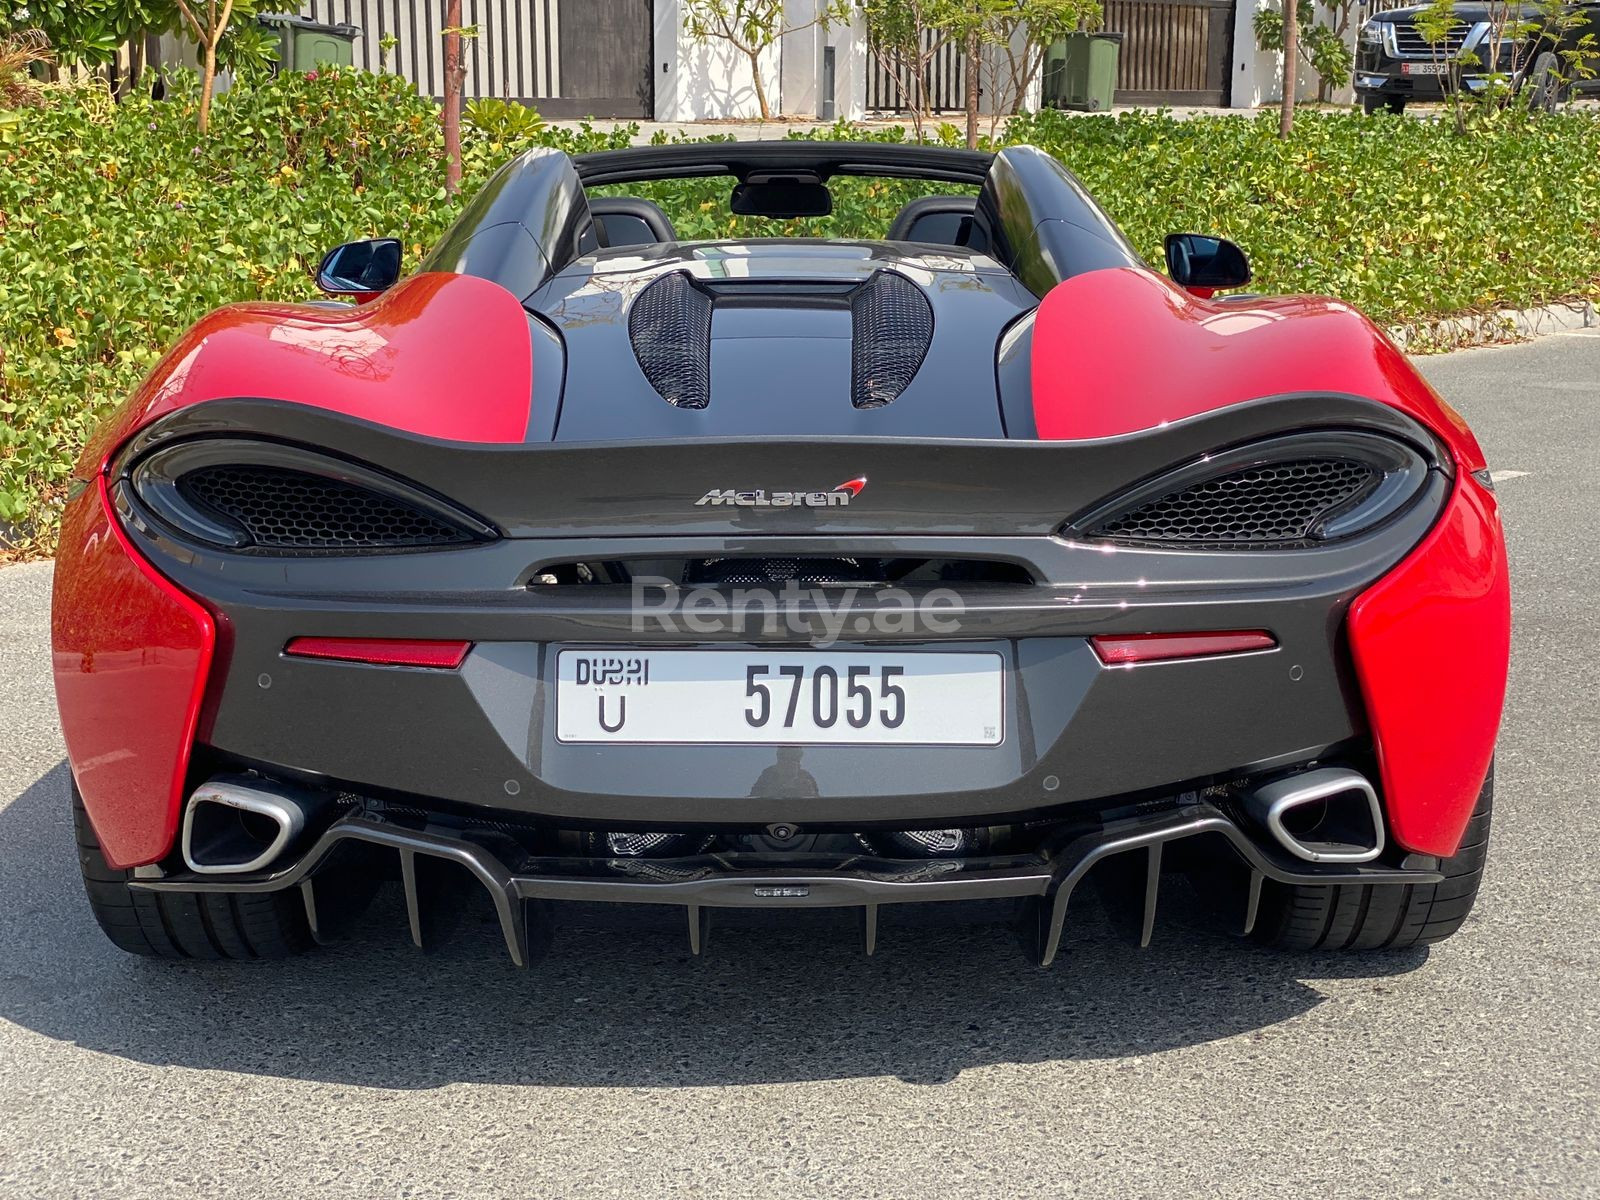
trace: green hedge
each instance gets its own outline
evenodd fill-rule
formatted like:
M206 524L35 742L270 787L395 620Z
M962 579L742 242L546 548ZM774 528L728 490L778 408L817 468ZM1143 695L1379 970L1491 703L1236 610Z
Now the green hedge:
M186 324L232 299L309 299L311 268L328 244L380 233L404 238L413 260L447 225L459 203L442 192L437 108L395 77L324 71L220 97L209 140L193 132L194 96L115 105L91 92L62 92L56 105L0 124L0 530L9 526L15 550L48 550L71 464L93 424L126 394ZM1048 113L1012 121L1005 140L1041 144L1076 171L1143 252L1158 261L1161 236L1173 230L1220 232L1248 249L1263 290L1329 292L1389 322L1594 294L1600 277L1600 122L1583 113L1513 123L1458 139L1441 122L1303 114L1290 141L1277 140L1272 118L1177 119L1154 112L1088 119ZM878 236L914 185L853 180L844 183L833 218L779 227L727 216L725 181L689 181L653 186L685 238L792 232ZM469 135L465 149L468 193L520 146ZM537 140L573 151L627 144L632 129L541 132ZM841 125L825 136L862 136Z

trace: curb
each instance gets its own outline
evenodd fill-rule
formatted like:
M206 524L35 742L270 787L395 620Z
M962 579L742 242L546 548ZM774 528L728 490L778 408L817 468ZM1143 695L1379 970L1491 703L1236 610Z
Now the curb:
M1600 326L1600 315L1590 300L1518 310L1500 310L1489 313L1410 323L1390 327L1387 332L1401 349L1411 353L1438 353L1478 346L1514 343L1545 335Z

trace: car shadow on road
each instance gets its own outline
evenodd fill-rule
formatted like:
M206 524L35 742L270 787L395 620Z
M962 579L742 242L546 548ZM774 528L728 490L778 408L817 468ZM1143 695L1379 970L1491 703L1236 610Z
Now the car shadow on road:
M681 935L640 930L559 930L549 958L524 973L508 965L496 925L469 922L440 953L413 950L398 903L375 904L360 940L277 963L173 963L128 957L106 943L88 912L73 859L66 767L61 763L0 812L0 1017L46 1037L136 1061L399 1089L472 1082L561 1086L708 1086L886 1076L935 1084L977 1065L1136 1056L1253 1032L1308 1012L1324 998L1306 979L1379 978L1416 969L1427 952L1318 958L1271 954L1206 923L1182 880L1163 881L1163 916L1150 950L1129 944L1092 899L1072 919L1063 955L1049 972L1029 965L1007 929L992 926L885 929L876 957L864 957L848 921L715 929L705 957L691 958Z

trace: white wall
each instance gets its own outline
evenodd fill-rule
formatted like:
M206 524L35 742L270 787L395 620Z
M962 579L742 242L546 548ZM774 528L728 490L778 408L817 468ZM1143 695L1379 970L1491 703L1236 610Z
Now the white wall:
M759 107L747 59L725 42L713 40L698 44L683 31L683 0L654 0L656 120L672 122L714 119L758 119ZM835 49L835 116L854 120L864 115L866 79L866 44L863 18L857 12L850 23L796 30L763 54L761 64L767 97L775 116L814 117L820 108L823 48L830 45ZM791 27L812 20L823 0L786 0L786 20Z
M1253 22L1256 12L1267 5L1266 0L1237 0L1234 34L1233 70L1231 107L1237 109L1280 103L1282 96L1282 57L1281 53L1260 51L1256 47ZM1301 60L1297 74L1296 94L1300 101L1316 100L1318 94L1317 77ZM1347 79L1337 81L1331 97L1335 103L1350 103L1354 96ZM1346 39L1353 49L1359 26L1367 10L1361 6L1352 18ZM1318 20L1326 18L1319 5Z
M835 84L836 118L861 121L866 115L866 96L868 72L870 67L864 15L856 8L850 25L835 24L826 32L825 42L835 47Z
M726 118L758 119L760 111L747 58L723 40L696 43L683 29L683 6L679 0L654 0L655 36L656 120L685 121ZM778 111L781 79L781 46L775 45L762 55L761 66L769 104Z

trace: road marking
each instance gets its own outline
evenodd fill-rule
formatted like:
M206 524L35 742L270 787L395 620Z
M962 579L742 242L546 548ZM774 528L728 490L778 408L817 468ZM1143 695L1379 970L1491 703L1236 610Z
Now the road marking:
M1506 469L1491 471L1490 478L1493 483L1499 483L1508 480L1526 476L1531 473L1525 471Z

